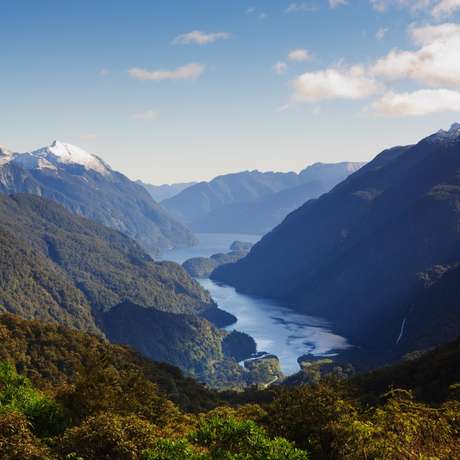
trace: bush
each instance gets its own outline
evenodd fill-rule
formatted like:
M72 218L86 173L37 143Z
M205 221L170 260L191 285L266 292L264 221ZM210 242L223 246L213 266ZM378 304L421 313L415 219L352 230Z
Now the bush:
M31 427L30 423L24 415L14 411L0 412L0 458L4 460L49 460L54 459L49 450L41 444L41 443L33 434L30 429Z
M325 428L329 423L340 419L344 415L353 418L357 412L357 408L354 403L347 398L339 386L319 384L311 386L301 386L283 390L268 407L266 421L268 427L271 434L281 436L295 442L298 447L307 449L313 452L315 458L329 458L331 435Z
M370 459L400 460L428 458L433 459L443 459L460 458L459 427L460 404L456 402L451 402L439 408L434 408L414 401L410 392L403 390L394 390L386 395L388 399L383 407L373 408L358 418L350 414L343 414L339 420L331 423L329 427L334 439L331 446L336 458L349 460Z
M4 412L9 411L14 411L23 414L31 424L33 433L40 437L47 437L56 435L64 431L66 425L62 409L55 401L49 398L34 388L26 377L19 375L13 365L6 363L0 363L0 410Z
M264 429L255 424L253 421L238 420L233 418L222 419L216 417L202 424L198 429L190 438L196 445L205 448L209 451L209 459L217 460L232 459L263 460L305 460L309 457L306 452L295 448L291 443L284 439L280 438L270 439Z
M141 456L141 452L146 449L154 448L158 439L158 433L156 428L146 420L134 415L128 416L122 416L110 413L102 413L85 420L80 426L68 429L62 438L60 445L61 454L66 455L73 454L82 457L86 460L138 460Z

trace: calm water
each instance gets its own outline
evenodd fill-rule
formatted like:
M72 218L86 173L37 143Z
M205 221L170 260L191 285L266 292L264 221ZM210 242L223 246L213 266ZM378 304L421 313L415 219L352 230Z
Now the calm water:
M257 235L231 234L196 234L199 241L198 245L190 248L178 249L167 251L161 256L162 259L169 260L182 264L187 259L195 257L209 257L214 254L219 253L225 253L229 252L230 245L237 240L247 242L256 243L261 237Z
M315 355L327 355L336 350L348 347L346 339L335 334L330 330L327 323L319 318L299 314L294 312L286 306L274 301L238 293L232 287L218 284L209 279L198 280L203 287L209 291L219 307L235 315L238 319L237 323L226 329L231 330L235 329L249 334L256 340L258 351L263 351L274 354L279 357L284 374L290 374L300 370L296 359L305 353L311 353ZM162 258L180 263L191 257L203 256L207 257L218 252L227 252L232 242L236 240L256 242L260 237L250 235L198 234L200 243L197 247L171 251L165 254Z

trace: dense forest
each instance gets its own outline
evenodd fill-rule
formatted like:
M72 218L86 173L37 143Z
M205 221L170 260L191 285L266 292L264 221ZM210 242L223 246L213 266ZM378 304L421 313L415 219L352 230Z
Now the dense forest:
M420 355L408 357L407 362L347 380L327 379L312 385L273 386L263 391L252 389L239 393L211 391L183 375L179 369L150 361L128 348L108 343L102 338L61 326L26 320L5 313L0 319L0 458L7 460L207 460L388 459L451 459L460 457L460 341Z
M10 196L0 195L0 312L14 313L26 318L58 323L105 337L114 342L128 344L155 360L171 363L206 383L223 388L240 388L246 386L249 375L233 357L244 349L249 338L239 335L241 346L225 332L217 328L235 321L234 317L218 309L208 293L177 264L170 262L156 262L133 240L119 232L72 214L59 204L33 195L20 194Z

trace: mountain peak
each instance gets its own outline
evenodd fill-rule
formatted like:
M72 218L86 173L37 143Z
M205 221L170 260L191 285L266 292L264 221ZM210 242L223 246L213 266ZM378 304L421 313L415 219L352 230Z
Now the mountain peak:
M433 135L426 138L431 141L452 142L460 140L460 123L453 123L448 131L441 129L437 133Z
M55 165L60 164L76 164L84 166L87 170L93 170L101 174L106 175L110 172L110 167L98 157L85 151L81 148L70 144L55 140L50 146L39 149L31 153L30 155L48 160L51 163Z
M11 161L13 154L12 152L1 145L0 146L0 166L1 166Z

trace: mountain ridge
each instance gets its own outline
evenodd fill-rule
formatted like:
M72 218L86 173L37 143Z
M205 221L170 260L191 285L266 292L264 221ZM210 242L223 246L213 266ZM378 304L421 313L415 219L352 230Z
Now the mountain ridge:
M255 245L247 257L234 264L217 268L212 277L216 280L230 284L243 292L282 299L295 304L299 311L328 318L339 331L348 336L355 345L369 350L369 355L384 354L388 360L409 351L404 340L397 342L408 307L413 299L424 287L418 275L437 265L450 265L460 259L460 233L458 229L460 190L460 135L447 135L430 136L413 145L385 150L369 163L320 198L308 202L288 216L282 223ZM442 331L432 331L434 342L442 341ZM419 327L415 313L412 317L411 327Z
M2 150L0 158L0 191L4 193L30 193L49 198L63 205L71 211L123 232L137 241L152 254L157 254L162 250L174 247L190 246L197 242L191 231L171 217L168 212L155 202L144 188L130 180L122 174L111 169L103 160L77 147L55 141L51 146L42 148L29 153L18 153Z
M302 170L299 174L292 172L261 172L257 170L245 171L218 176L209 182L201 182L190 187L170 199L165 200L161 203L178 219L198 232L262 234L270 230L279 223L286 215L309 199L314 198L329 190L348 175L361 167L362 163L343 162L334 164L316 163Z

